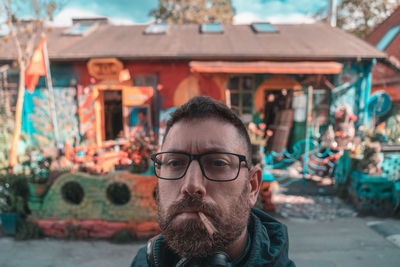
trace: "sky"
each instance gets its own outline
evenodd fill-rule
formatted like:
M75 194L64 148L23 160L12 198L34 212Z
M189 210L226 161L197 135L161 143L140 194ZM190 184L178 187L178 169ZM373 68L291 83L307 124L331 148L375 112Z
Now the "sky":
M158 6L158 0L70 0L65 2L61 10L54 16L54 24L57 26L66 26L72 24L71 17L83 17L106 16L110 18L114 24L144 24L152 22L154 19L148 15L150 11ZM310 15L322 9L327 9L330 0L231 0L236 12L234 19L234 24L248 24L255 21L268 21L274 23L310 23L314 21Z

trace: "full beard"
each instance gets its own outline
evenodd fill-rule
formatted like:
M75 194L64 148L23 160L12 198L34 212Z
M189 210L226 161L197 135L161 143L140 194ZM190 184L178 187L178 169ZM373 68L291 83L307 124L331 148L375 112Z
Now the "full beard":
M184 258L198 257L202 258L212 254L218 251L224 251L240 236L247 226L250 212L250 206L248 200L249 187L245 186L239 197L232 203L228 210L228 214L223 215L221 211L217 206L204 202L201 197L187 195L182 199L172 204L165 214L161 209L158 196L156 199L158 206L158 218L160 227L165 240L168 246L180 256ZM181 211L188 208L193 209L203 212L218 231L211 237L200 218L191 218L179 223L173 220Z

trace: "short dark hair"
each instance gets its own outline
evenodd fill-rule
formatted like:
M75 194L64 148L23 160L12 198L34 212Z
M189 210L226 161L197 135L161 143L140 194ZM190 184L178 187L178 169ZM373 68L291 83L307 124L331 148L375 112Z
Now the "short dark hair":
M251 164L251 142L247 131L245 126L238 116L230 109L223 103L212 98L207 96L195 96L188 101L177 109L171 114L171 118L167 121L166 130L163 141L164 144L169 131L174 124L182 120L204 119L208 118L212 118L219 119L232 125L236 128L240 136L244 139L247 150L246 157L247 155L248 164Z

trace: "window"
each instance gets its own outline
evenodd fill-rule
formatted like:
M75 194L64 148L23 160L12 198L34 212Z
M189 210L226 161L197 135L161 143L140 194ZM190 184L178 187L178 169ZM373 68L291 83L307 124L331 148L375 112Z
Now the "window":
M153 89L157 88L157 75L138 75L133 77L133 86L149 86L155 88Z
M277 28L273 25L270 23L264 22L260 23L262 22L258 23L255 23L251 24L251 26L256 33L266 33L275 32L279 32Z
M253 103L253 94L254 80L252 76L235 76L231 77L228 83L228 88L230 95L230 101L232 109L237 112L237 113L244 121L251 120Z
M156 24L152 24L147 27L144 32L146 34L165 34L168 28L168 24L166 23L158 23Z
M202 23L200 27L200 32L203 33L223 33L223 28L222 24L218 23Z

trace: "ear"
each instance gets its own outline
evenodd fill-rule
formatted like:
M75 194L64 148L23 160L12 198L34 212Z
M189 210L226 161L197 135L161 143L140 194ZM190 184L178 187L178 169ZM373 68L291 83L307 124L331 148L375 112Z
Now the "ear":
M257 200L259 191L261 186L262 180L262 172L259 164L258 164L253 167L252 168L249 173L249 184L250 188L249 195L249 203L252 208L255 204Z

